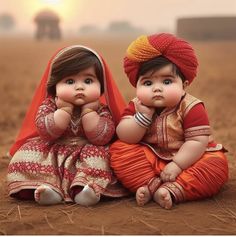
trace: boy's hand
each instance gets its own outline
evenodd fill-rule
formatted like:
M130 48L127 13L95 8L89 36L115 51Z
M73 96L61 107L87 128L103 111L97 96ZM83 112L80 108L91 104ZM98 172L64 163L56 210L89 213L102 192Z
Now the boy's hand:
M168 163L163 170L160 175L162 181L165 182L171 182L175 181L176 177L182 172L182 170L177 164L172 161L173 162Z
M136 97L133 101L135 106L136 112L138 112L142 113L148 117L148 118L152 118L153 114L154 114L155 110L154 108L150 107L147 106L142 104L140 100Z

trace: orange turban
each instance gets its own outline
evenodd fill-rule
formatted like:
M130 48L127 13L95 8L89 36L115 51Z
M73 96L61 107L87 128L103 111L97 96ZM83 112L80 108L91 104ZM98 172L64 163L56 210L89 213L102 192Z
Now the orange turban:
M182 39L178 38L172 34L164 33L147 36L144 35L139 37L129 45L124 60L124 70L128 77L131 84L135 87L137 82L137 75L141 64L144 62L159 56L164 56L177 66L187 80L191 83L195 77L197 73L198 62L194 51L190 44Z

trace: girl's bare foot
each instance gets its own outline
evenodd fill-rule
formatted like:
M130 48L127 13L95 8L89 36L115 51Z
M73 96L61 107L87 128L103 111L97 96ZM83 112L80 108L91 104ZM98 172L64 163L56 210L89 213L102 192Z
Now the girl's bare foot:
M100 200L100 193L98 189L99 188L95 188L95 185L89 183L88 185L85 185L81 192L80 192L76 195L74 199L77 204L84 206L91 206L97 204Z
M100 194L101 196L100 191L100 190L98 186L94 183L93 182L89 182L88 185L91 189L92 188L96 196L100 199Z
M55 191L48 186L46 185L41 185L35 190L34 195L35 201L39 203L41 205L50 205L57 204L62 202L62 198L60 194Z
M166 209L171 209L173 203L172 202L171 194L170 193L167 189L160 187L155 193L153 197L154 201L160 205L162 207Z
M136 192L136 201L138 205L139 206L143 206L151 200L151 196L150 191L149 191L147 186L145 186L138 188L138 190Z

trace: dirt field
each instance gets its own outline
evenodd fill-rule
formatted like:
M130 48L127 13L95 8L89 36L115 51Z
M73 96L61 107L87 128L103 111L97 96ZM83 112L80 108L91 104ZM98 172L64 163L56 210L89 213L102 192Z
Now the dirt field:
M198 53L200 64L200 68L198 77L189 90L193 95L202 99L205 103L209 113L213 133L217 141L222 143L229 150L228 155L230 174L230 180L216 197L205 200L185 203L174 206L171 210L164 210L152 202L144 207L137 207L133 197L121 199L103 201L95 207L89 208L66 204L47 207L40 206L32 202L24 202L13 200L7 196L6 176L9 159L6 155L17 133L36 86L46 66L49 57L60 47L72 44L85 44L101 52L108 63L127 101L133 96L134 91L128 83L122 69L122 59L126 48L131 39L79 39L56 42L37 42L27 39L0 39L0 156L0 234L15 235L22 234L26 235L40 234L55 235L62 234L69 235L104 234L113 235L117 234L122 235L161 235L185 234L192 235L227 235L236 234L236 164L235 160L236 150L236 111L235 107L236 69L235 63L236 59L236 42L192 42Z

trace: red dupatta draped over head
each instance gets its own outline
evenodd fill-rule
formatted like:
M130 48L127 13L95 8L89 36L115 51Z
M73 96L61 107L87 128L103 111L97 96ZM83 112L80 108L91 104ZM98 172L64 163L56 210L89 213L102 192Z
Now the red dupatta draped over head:
M52 66L54 61L61 55L65 52L75 47L82 48L86 49L92 52L99 60L102 66L103 70L104 88L104 92L100 99L101 103L107 104L113 117L115 123L116 125L119 121L122 113L125 106L125 102L117 87L115 82L109 69L106 63L102 57L98 53L91 49L85 46L81 45L71 45L73 46L66 47L60 50L51 58L43 75L41 81L36 90L31 103L28 109L21 128L15 142L10 149L10 155L13 156L18 149L25 143L27 139L32 138L38 136L38 133L35 124L35 120L38 109L41 104L45 98L49 96L47 93L47 83L50 77L51 71Z

